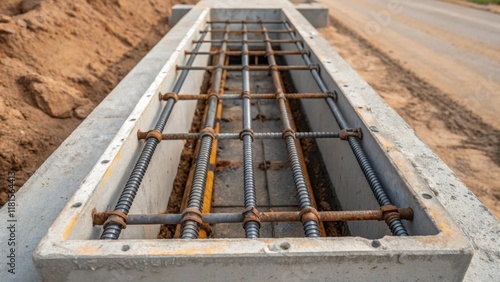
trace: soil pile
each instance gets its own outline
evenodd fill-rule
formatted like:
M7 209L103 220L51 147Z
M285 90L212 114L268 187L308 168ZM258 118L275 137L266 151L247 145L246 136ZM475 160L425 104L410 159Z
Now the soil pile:
M6 202L7 175L10 170L16 171L16 188L21 187L40 165L92 110L161 38L168 30L168 17L174 4L198 2L194 0L180 1L149 0L145 1L123 0L102 1L98 0L1 0L0 5L0 180L0 206Z

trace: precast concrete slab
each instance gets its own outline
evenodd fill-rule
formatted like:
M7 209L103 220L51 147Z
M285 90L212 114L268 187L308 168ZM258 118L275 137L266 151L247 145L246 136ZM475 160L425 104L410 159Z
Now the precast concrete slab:
M48 231L42 219L38 224L32 224L31 242L26 248L29 252L40 237L47 232L33 254L37 274L26 259L19 259L21 280L56 280L87 281L91 279L156 281L168 277L174 280L314 280L427 281L442 280L495 281L499 274L499 223L409 127L340 57L296 9L286 1L201 1L180 21L161 42L169 54L156 53L165 66L151 69L143 63L119 84L144 93L133 110L125 104L117 117L109 117L109 109L116 103L124 103L123 95L114 100L112 94L82 125L95 131L91 137L81 126L73 135L82 134L72 138L47 161L52 163L61 156L71 162L68 156L83 144L95 143L100 147L108 146L99 156L80 156L81 162L65 167L72 178L64 183L59 167L47 164L26 184L18 198L24 215L18 222L43 215L51 220L61 207L59 202L45 214L43 206L29 204L50 201L50 192L65 190L76 191ZM118 240L98 240L103 228L92 224L92 210L112 210L143 147L144 141L137 139L136 131L152 128L165 104L157 94L170 92L179 74L175 65L184 65L190 56L183 51L193 50L192 40L197 40L208 21L223 21L216 29L222 28L225 20L243 20L278 21L268 29L275 29L285 21L295 30L295 36L302 41L313 64L317 64L320 77L331 93L336 93L336 103L350 127L362 129L363 137L360 143L387 193L396 206L413 208L414 220L402 222L410 237L391 236L385 222L348 222L350 237L292 238L268 238L265 231L259 239L227 238L187 240L173 239L157 239L160 225L128 225ZM319 138L317 145L341 206L345 210L375 209L379 206L347 142ZM129 214L150 214L165 210L183 146L183 140L158 143ZM304 113L314 131L334 132L340 130L324 100L301 100ZM178 101L163 132L188 132L196 105L195 101ZM290 69L291 80L299 92L321 92L310 73ZM199 93L203 80L203 72L190 71L180 93ZM277 42L290 39L288 33L272 34L276 50L291 51L294 45ZM99 121L122 125L120 129L103 136ZM300 56L282 55L287 65L305 65ZM198 56L192 65L201 66L207 65L206 57ZM29 193L35 192L40 183L45 183L46 189L33 198ZM145 79L136 85L138 72L145 76L158 75L153 79ZM208 33L204 40L220 40L222 35ZM201 45L200 52L206 52L219 43ZM256 34L249 34L249 40L257 39ZM230 48L239 44L227 41ZM81 171L89 173L84 179ZM256 43L251 48L263 47ZM241 39L236 35L229 40Z

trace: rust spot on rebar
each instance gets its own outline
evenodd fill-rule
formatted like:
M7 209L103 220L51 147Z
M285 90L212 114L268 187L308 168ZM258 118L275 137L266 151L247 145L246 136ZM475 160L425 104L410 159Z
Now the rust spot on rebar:
M104 229L108 224L112 223L119 224L124 229L126 229L127 224L126 223L127 219L127 215L121 211L113 210L103 212L99 212L94 207L91 214L93 226L99 225L103 225Z
M179 98L178 97L177 93L173 92L168 92L168 93L161 95L160 93L161 99L162 100L166 101L170 99L174 99L175 101L176 102L177 102Z
M384 206L381 206L382 216L383 214L383 220L388 224L392 222L392 221L396 219L400 219L400 216L399 211L397 207L392 205L388 205Z
M241 131L239 135L240 140L244 140L243 139L245 135L250 135L252 139L253 142L255 138L254 136L255 134L253 130L251 129L245 129Z
M261 221L260 214L256 207L251 207L253 208L247 209L245 210L242 215L243 215L243 223L242 225L244 229L246 224L246 223L251 221L255 222L259 224L259 228L261 225Z
M196 222L201 225L202 223L203 225L202 215L198 208L185 208L182 214L183 215L182 219L180 223L184 223L186 221L192 221Z
M355 128L353 129L349 128L347 129L343 129L338 133L340 134L339 138L342 140L348 140L349 137L357 137L358 139L362 139L362 132L361 128Z
M308 221L312 221L319 222L320 220L320 216L318 212L315 208L311 207L310 208L306 208L301 210L299 213L300 219L302 223L304 223Z
M291 128L284 128L282 131L282 138L285 139L288 137L293 137L294 139L296 138L295 133L295 131Z
M413 221L414 215L414 213L413 209L409 208L399 208L398 211L401 219L410 220L408 221Z

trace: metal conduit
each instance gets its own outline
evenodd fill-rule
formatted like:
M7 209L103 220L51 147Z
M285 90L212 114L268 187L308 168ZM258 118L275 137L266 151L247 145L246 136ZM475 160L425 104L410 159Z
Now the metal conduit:
M355 137L348 137L348 141L362 170L377 201L380 206L391 206L393 205L386 192L385 189L380 181L359 142ZM335 100L327 96L326 101L341 130L342 129L348 128L347 123L336 104ZM399 218L395 218L388 222L388 225L392 233L397 236L408 236L408 232ZM317 69L311 69L311 73L317 84L322 92L327 93L329 91L318 72ZM306 65L311 65L311 61L309 57L306 53L302 53L302 57ZM304 48L301 42L297 41L296 44L297 49L301 52L305 49ZM293 32L288 32L291 39L295 40L296 38ZM283 22L286 29L290 29L290 26L288 22Z
M127 215L131 207L140 185L148 167L150 161L159 142L157 138L151 137L147 139L138 161L137 161L116 205L114 211ZM103 239L118 239L123 227L119 222L120 222L119 216L113 215L108 220L110 221L104 226L104 230L100 238ZM175 99L169 99L164 107L154 129L161 133L165 126L175 103ZM188 74L189 70L183 70L175 84L172 92L178 94ZM197 55L191 55L186 65L192 65ZM197 43L195 49L198 52L203 43ZM203 40L207 33L202 33L199 40Z
M276 98L280 113L280 117L282 124L288 155L292 170L294 181L296 187L299 206L300 210L313 209L313 207L304 176L298 154L294 132L291 126L286 107L286 99L282 88L279 70L276 69L277 64L273 52L266 26L261 22L264 38L266 42L266 50L269 54L267 57L276 90ZM317 220L304 220L303 226L306 237L319 237L321 236Z

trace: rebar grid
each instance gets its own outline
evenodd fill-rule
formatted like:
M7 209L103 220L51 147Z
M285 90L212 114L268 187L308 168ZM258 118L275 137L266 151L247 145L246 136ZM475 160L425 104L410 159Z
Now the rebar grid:
M181 224L181 239L197 239L201 223L230 223L243 222L246 238L259 238L260 222L302 221L306 237L320 237L319 223L324 221L385 220L392 233L399 236L409 236L401 220L412 220L412 209L399 209L393 206L359 142L360 134L345 134L353 131L348 125L336 103L337 93L329 91L319 73L319 66L311 62L310 53L304 46L301 40L296 38L294 29L285 21L244 20L246 21L211 21L201 33L199 40L194 40L195 46L193 50L184 52L190 56L185 66L176 66L176 70L182 70L171 92L160 96L161 100L167 101L154 129L147 132L138 132L139 139L146 139L145 145L114 209L103 224L104 230L100 239L118 239L121 231L127 224ZM296 142L301 138L340 138L348 141L359 164L382 210L371 211L317 212L312 202L304 175ZM189 192L189 199L187 207L181 214L135 215L127 216L143 177L158 143L163 140L178 140L181 139L200 139L200 148L196 160L194 177ZM252 143L254 139L277 139L284 138L296 189L300 212L259 212L256 208L255 181L252 151ZM201 214L210 153L214 139L241 139L243 146L244 182L244 203L245 209L242 213L226 214ZM291 125L287 105L287 99L324 99L331 111L342 132L295 132ZM207 111L203 130L199 133L162 133L174 105L179 100L208 100ZM254 133L251 126L250 103L251 99L276 99L283 131ZM220 100L242 99L243 130L239 133L214 133L217 106ZM309 70L322 93L284 93L280 71ZM207 94L178 94L190 70L213 71L212 91ZM276 93L251 94L250 89L250 71L270 71ZM226 70L240 70L242 74L242 94L231 94L221 95L222 72ZM282 55L301 55L306 65L290 66L278 65L275 56ZM201 67L192 65L197 55L218 55L218 65ZM273 50L273 43L294 43L298 51ZM249 56L266 56L268 66L249 65ZM226 56L241 56L241 66L224 66ZM203 43L220 43L220 49L216 51L200 52ZM250 51L248 46L252 43L265 44L265 51ZM210 33L223 33L222 40L205 40L205 36ZM264 25L268 23L284 25L284 30L268 30ZM270 39L269 33L288 34L290 39ZM262 34L263 40L248 40L248 33ZM225 24L225 29L217 30L209 29L211 24ZM240 43L241 50L228 50L230 43ZM229 34L241 34L241 40L229 40ZM259 25L262 29L248 29L248 24ZM240 25L242 30L231 30L231 25Z

